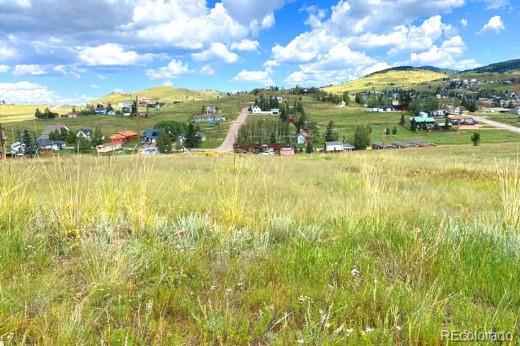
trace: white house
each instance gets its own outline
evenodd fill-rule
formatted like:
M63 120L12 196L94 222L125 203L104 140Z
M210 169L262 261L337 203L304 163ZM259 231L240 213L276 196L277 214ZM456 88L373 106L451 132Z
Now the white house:
M254 106L252 109L252 114L259 114L263 113L261 108L258 106Z
M325 151L328 152L340 152L344 151L344 146L343 142L336 141L334 142L326 142L325 147Z
M23 156L23 154L25 146L23 143L19 142L15 142L10 145L10 153L13 155L19 156Z
M278 115L280 111L278 108L273 108L270 113L273 115Z
M91 129L83 128L78 131L76 135L78 139L79 138L83 138L89 140L90 140L93 135L94 131Z

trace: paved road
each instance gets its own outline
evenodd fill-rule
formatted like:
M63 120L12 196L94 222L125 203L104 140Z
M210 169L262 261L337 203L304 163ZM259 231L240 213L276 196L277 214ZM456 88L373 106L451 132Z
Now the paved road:
M475 116L473 117L481 123L489 125L498 128L510 131L515 133L520 134L520 128L495 121L491 120L486 117L482 116Z
M233 146L238 135L239 130L242 125L246 122L248 114L248 108L244 108L236 120L232 122L229 129L225 139L221 146L214 150L215 152L224 153L233 153Z

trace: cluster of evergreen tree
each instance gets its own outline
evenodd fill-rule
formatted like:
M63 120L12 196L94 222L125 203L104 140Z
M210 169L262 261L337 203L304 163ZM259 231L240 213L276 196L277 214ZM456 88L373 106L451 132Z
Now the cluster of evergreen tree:
M261 107L262 111L270 111L273 109L279 109L280 105L280 103L277 97L276 96L272 96L266 97L262 95L260 95L260 97L255 99L255 106Z
M188 148L198 148L202 142L202 139L200 135L200 126L190 123L175 121L162 121L155 124L154 128L159 130L159 136L157 140L157 144L158 148L161 153L168 153L172 152L172 142L177 141L181 137L185 138L184 146Z
M314 94L317 100L323 102L328 102L338 104L342 102L344 102L348 105L351 101L350 96L348 92L343 92L345 93L341 94L328 93L322 90L320 90Z
M42 112L38 109L36 109L35 113L35 117L38 119L53 119L58 117L59 115L60 114L50 111L50 109L48 108L44 108L46 109Z

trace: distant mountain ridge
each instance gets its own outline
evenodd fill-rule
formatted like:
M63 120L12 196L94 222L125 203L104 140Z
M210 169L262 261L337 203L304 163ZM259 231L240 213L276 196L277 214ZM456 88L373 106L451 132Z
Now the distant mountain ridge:
M473 69L463 71L463 73L504 73L513 71L520 70L520 59L511 60L497 63L496 63L485 66L480 67Z

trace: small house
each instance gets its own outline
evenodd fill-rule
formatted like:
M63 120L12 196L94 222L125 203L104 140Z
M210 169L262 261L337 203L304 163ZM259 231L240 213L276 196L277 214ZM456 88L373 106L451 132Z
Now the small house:
M48 150L58 151L64 148L65 146L65 142L61 140L56 140L42 139L38 139L36 142L39 149Z
M25 145L21 142L15 142L10 145L10 154L14 156L23 156Z
M81 138L89 140L91 139L94 133L94 132L92 129L84 128L78 131L76 135L77 138Z
M309 134L305 131L302 129L298 132L297 137L297 144L302 145L307 144L310 138Z
M144 131L144 141L150 143L156 143L157 139L159 136L159 130L155 129L148 129Z
M435 119L427 116L420 116L418 117L414 117L412 120L412 127L416 126L415 127L416 129L425 130L432 130L436 125L437 124Z
M328 152L343 152L344 150L344 143L339 141L334 141L336 142L326 142L325 145L325 151Z
M71 130L69 128L64 125L51 125L49 126L48 126L43 130L41 136L37 139L41 139L48 140L51 133L56 132L60 132L64 129L67 133Z
M278 108L273 108L270 113L272 114L270 115L279 115L280 111Z
M254 106L252 109L252 114L260 114L262 113L262 109L258 106Z
M132 115L132 108L128 106L126 106L121 108L123 115L123 116L128 117Z

